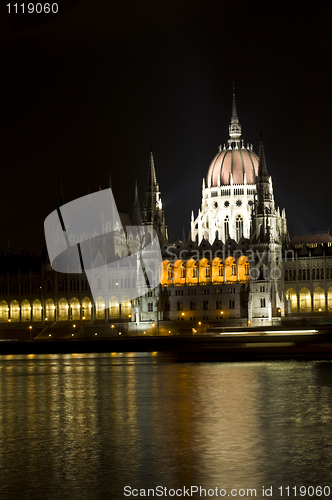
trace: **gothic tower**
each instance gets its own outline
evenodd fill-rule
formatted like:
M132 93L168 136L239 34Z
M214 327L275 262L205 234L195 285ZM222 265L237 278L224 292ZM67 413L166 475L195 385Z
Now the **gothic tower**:
M142 216L142 225L144 226L153 227L157 234L161 245L167 238L167 229L165 225L165 220L159 188L156 177L153 154L150 150L148 179L144 196L144 200Z
M250 261L251 265L248 307L248 316L250 321L255 324L272 324L274 319L280 318L284 313L283 274L282 247L287 235L287 227L285 210L280 214L279 208L275 208L272 180L267 171L263 144L261 139L259 151L259 161L258 174L256 178L256 192L251 220L250 243Z

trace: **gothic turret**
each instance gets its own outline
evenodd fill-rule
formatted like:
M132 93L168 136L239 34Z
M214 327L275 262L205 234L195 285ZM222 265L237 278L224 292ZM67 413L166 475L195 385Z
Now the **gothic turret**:
M279 242L280 240L280 233L276 219L278 214L275 207L272 183L271 177L268 174L266 166L265 156L263 143L261 139L259 150L259 161L258 174L256 177L256 192L252 217L251 236L255 241L262 243L266 243L270 241Z
M261 324L261 320L270 322L284 313L283 296L283 279L282 246L285 236L285 227L279 210L275 206L272 184L272 180L267 171L263 143L261 139L259 150L259 160L258 173L256 177L256 191L252 215L250 236L251 276L248 301L249 307L248 317L251 322Z
M134 226L140 226L142 222L140 207L139 198L138 200L138 195L137 178L135 181L135 195L133 207L133 213L132 222Z
M162 203L160 195L159 186L157 182L156 177L153 154L150 150L149 166L147 186L145 191L142 218L142 225L152 227L157 233L160 243L163 243L167 238L167 231L165 223L164 213L162 209Z

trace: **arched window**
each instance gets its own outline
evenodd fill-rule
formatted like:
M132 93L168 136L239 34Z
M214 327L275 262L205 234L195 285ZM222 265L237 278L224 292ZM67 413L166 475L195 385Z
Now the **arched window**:
M320 275L321 279L324 279L324 269L322 267L321 271L321 274Z
M243 220L242 216L238 215L236 219L236 238L237 242L240 240L243 235Z
M225 242L229 237L229 216L227 215L224 221L224 232Z
M79 300L75 297L71 299L70 304L70 319L76 321L80 319L80 305Z
M320 287L317 287L314 291L314 295L313 299L314 305L314 311L320 311L318 312L325 311L325 294L324 290Z
M326 279L330 279L330 268L327 268L326 271Z
M8 303L5 301L1 301L0 304L0 321L8 321L9 315L9 310Z
M307 272L307 279L309 282L310 278L310 270L308 267Z
M59 301L59 313L58 317L59 321L67 321L68 319L68 308L69 308L67 300L65 298L61 298Z
M181 278L185 278L185 268L183 264L181 264L180 271L180 276Z
M218 275L219 277L223 277L223 264L220 263L218 267Z
M124 318L129 318L131 314L131 304L130 299L128 296L124 296L122 299L121 304L121 317Z
M265 308L266 306L266 302L265 298L261 298L260 301L260 306L261 308Z
M211 276L211 268L210 263L207 263L205 270L205 276L206 278L210 278Z
M91 311L92 305L90 299L87 297L85 297L82 301L82 319L91 319Z
M19 321L19 317L20 309L18 301L14 300L13 300L10 305L10 315L11 321Z
M169 280L172 279L172 269L170 263L167 269L167 276Z
M298 309L297 302L297 296L296 291L292 288L291 288L287 290L285 295L288 302L288 306L290 309L289 313L290 312L293 313L297 312L297 307Z
M311 296L310 292L308 288L302 288L299 295L299 298L300 312L311 312Z
M313 269L312 270L312 279L315 280L316 278L315 268Z
M285 270L285 274L284 277L285 281L288 281L288 270Z
M119 317L119 301L117 297L116 296L112 296L109 301L109 315L111 319L118 319Z
M103 297L99 296L95 302L96 317L97 321L99 319L104 319L105 317L105 301Z
M301 280L302 278L302 271L300 268L298 271L298 280Z
M332 287L330 287L328 291L328 310L331 311L332 311Z
M193 278L197 278L198 274L198 270L196 262L193 266Z
M45 311L46 317L48 321L54 321L55 317L55 307L53 299L50 298L46 300ZM23 318L24 320L24 317Z
M21 321L27 321L31 320L31 309L30 302L27 300L23 300L21 304Z
M41 302L39 299L35 299L32 306L33 306L33 321L41 321L42 319L42 309Z

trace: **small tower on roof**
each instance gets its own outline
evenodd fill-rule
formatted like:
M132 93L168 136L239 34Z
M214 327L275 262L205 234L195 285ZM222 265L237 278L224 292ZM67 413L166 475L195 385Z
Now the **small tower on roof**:
M162 208L162 203L158 184L156 178L154 159L151 146L150 148L149 166L148 173L148 178L144 197L144 201L142 215L142 225L152 227L157 233L160 243L163 243L167 238L167 230L165 223L164 212Z
M137 178L135 181L135 195L133 207L133 213L132 222L134 226L139 226L142 224L142 220L140 206L138 195L138 193Z

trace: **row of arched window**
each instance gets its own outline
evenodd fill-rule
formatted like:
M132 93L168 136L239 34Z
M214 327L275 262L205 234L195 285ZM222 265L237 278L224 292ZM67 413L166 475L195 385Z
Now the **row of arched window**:
M193 258L187 261L183 261L179 259L173 263L166 260L163 263L163 269L162 284L167 286L173 284L188 284L228 282L234 282L238 281L243 282L249 281L250 271L250 265L245 256L241 256L236 262L233 257L227 257L224 262L219 258L212 259L212 262L205 258L197 262Z
M117 277L108 279L107 283L107 287L109 290L112 289L119 287L122 289L131 288L135 288L136 286L136 278L125 277L119 279ZM96 286L98 290L102 290L102 281L101 277L97 277L96 280Z
M324 268L314 268L310 270L309 268L304 268L302 269L285 270L284 278L286 282L287 281L306 280L306 281L322 279L328 279L326 280L332 279L332 273L328 267L325 273Z
M30 287L30 283L26 282L22 282L20 283L16 282L12 283L1 283L0 287L1 293L2 295L23 293L21 294L35 293L40 291L40 284L41 283L32 281Z

